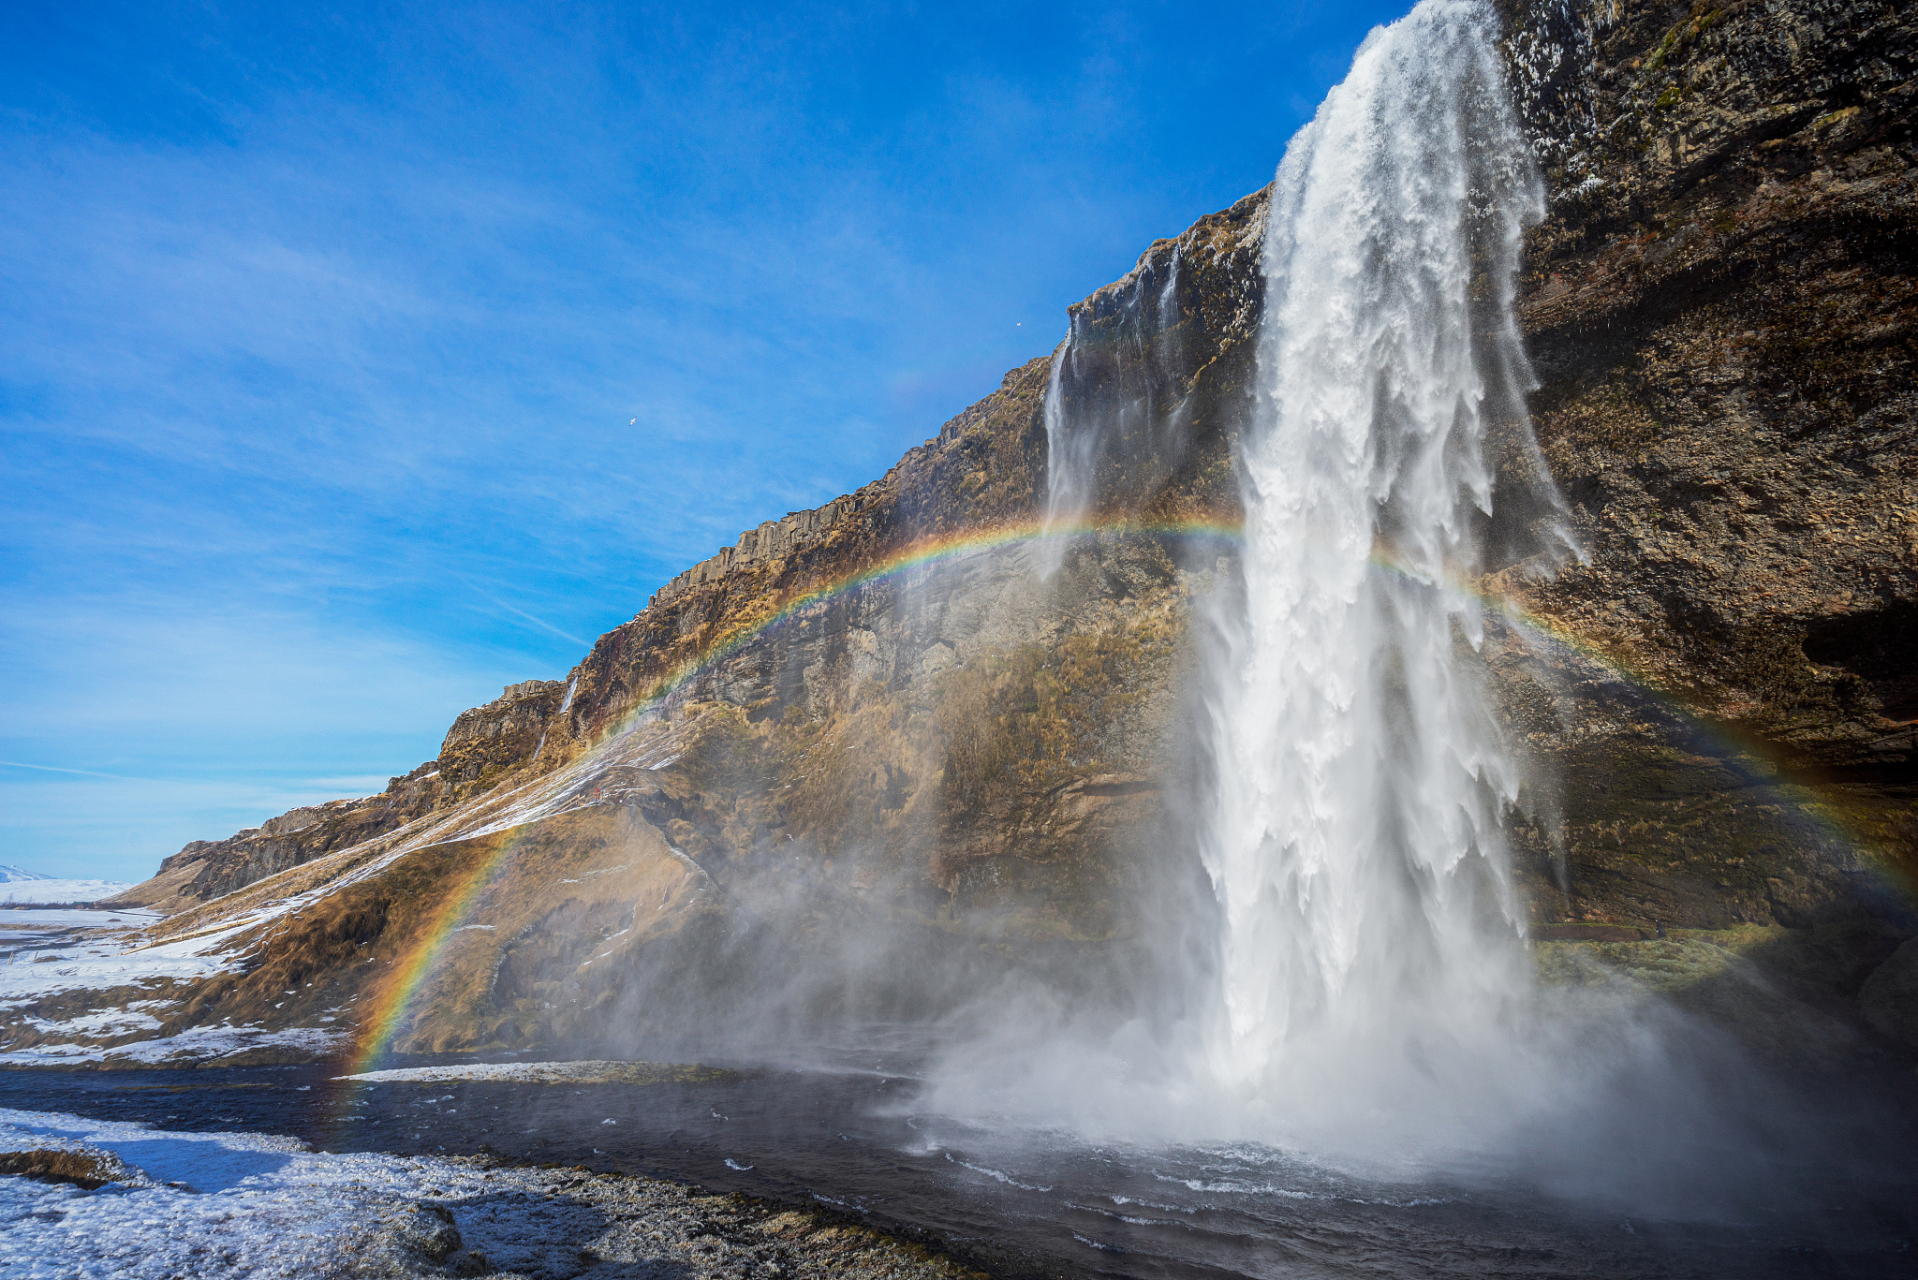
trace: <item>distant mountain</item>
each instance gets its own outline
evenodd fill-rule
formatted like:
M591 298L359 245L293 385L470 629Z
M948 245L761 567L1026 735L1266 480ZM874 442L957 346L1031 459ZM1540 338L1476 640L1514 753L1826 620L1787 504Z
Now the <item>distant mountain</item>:
M28 871L18 867L0 864L0 883L13 883L31 881L45 881L53 878L41 874Z

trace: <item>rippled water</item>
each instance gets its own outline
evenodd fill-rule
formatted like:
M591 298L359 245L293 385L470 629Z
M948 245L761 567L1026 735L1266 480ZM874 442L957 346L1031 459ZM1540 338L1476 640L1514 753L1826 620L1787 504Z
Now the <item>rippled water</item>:
M1673 1222L1549 1198L1495 1174L1365 1178L1247 1143L1206 1148L1093 1145L1063 1134L996 1131L919 1112L920 1084L883 1052L832 1071L774 1071L724 1083L562 1086L488 1083L345 1085L323 1067L180 1072L0 1072L0 1105L136 1120L187 1130L232 1129L292 1133L326 1149L469 1154L487 1148L511 1159L659 1174L772 1198L834 1205L885 1227L930 1231L960 1253L1000 1275L1223 1276L1918 1276L1918 1178L1898 1153L1912 1150L1909 1123L1880 1121L1881 1161L1810 1159L1755 1180L1718 1220ZM1656 1134L1647 1134L1647 1170L1659 1160Z

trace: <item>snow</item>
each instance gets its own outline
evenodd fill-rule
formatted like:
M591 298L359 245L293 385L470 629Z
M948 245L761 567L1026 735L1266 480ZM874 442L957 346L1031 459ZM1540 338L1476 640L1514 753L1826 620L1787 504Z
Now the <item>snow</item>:
M8 908L0 910L0 932L8 931L15 926L60 927L100 927L145 926L161 919L159 912L143 909L112 910L77 908Z
M732 1071L695 1064L666 1064L632 1061L584 1060L569 1062L486 1063L464 1062L431 1066L377 1070L336 1078L364 1083L430 1083L472 1081L505 1081L540 1084L613 1083L646 1084L667 1081L708 1081L730 1078Z
M160 981L186 981L238 970L238 956L197 953L208 948L206 939L189 939L150 947L128 946L142 937L94 933L65 946L43 946L30 951L14 951L0 966L0 1010L59 993L77 990L110 990ZM15 933L0 945L15 946L28 935Z
M392 1218L396 1201L412 1200L429 1184L439 1196L479 1195L487 1179L480 1170L440 1160L314 1153L292 1138L242 1133L182 1133L61 1114L0 1109L0 1151L58 1148L109 1152L137 1172L131 1180L89 1192L72 1185L0 1177L0 1276L22 1280L134 1280L304 1277L331 1273L340 1258L354 1256L373 1224Z
M337 1078L369 1083L480 1081L530 1081L548 1078L577 1079L604 1074L608 1067L628 1065L596 1061L562 1063L460 1063L437 1066L376 1070Z
M134 887L128 882L88 879L61 879L42 877L29 879L0 876L0 902L34 902L57 903L92 901L117 895ZM1 870L18 872L18 868L5 868Z
M103 1037L126 1035L137 1031L158 1029L162 1024L144 1009L169 1003L156 1000L134 1001L122 1008L98 1010L62 1021L28 1017L27 1023L40 1031Z
M103 922L104 927L56 941L68 945L45 945L45 936L18 931L0 932L0 948L40 936L44 943L31 950L18 950L0 961L0 1009L56 994L84 990L106 991L165 980L186 982L240 970L250 947L228 947L231 942L303 904L304 898L283 900L206 930L150 944L145 929L159 918L152 912L0 912L0 931L10 917L50 916L41 926L48 929L82 916Z
M7 883L19 881L45 881L53 878L41 874L29 871L12 865L0 864L0 883Z
M617 735L592 755L543 777L521 784L473 811L453 831L436 833L441 840L479 838L579 810L595 807L632 789L626 784L606 781L609 771L616 769L659 770L668 767L680 757L679 728L650 721Z
M349 1032L327 1028L289 1028L271 1031L257 1024L236 1026L224 1024L189 1028L173 1036L109 1046L80 1043L43 1043L27 1048L0 1052L0 1066L57 1066L110 1060L123 1064L174 1066L202 1064L254 1049L280 1048L321 1056L345 1050L351 1038ZM115 1011L97 1011L59 1023L34 1022L42 1029L65 1035L115 1035L87 1029L90 1022L114 1018ZM132 1023L125 1034L161 1025L149 1015L134 1014L133 1018L146 1017L146 1024Z
M651 1179L559 1168L504 1167L479 1158L316 1153L292 1138L248 1133L184 1133L63 1114L0 1109L0 1151L60 1149L91 1155L106 1184L91 1192L66 1184L0 1176L0 1280L280 1280L319 1276L444 1277L450 1275L640 1277L721 1280L749 1275L812 1280L950 1280L958 1269L863 1231L849 1234L838 1219Z
M196 1065L255 1049L284 1049L319 1055L339 1051L350 1037L338 1028L314 1027L268 1030L259 1025L194 1027L173 1036L117 1045L97 1042L158 1031L166 1015L136 1012L144 1007L176 1007L192 993L177 989L212 977L241 971L265 927L297 911L320 892L275 900L190 934L151 941L161 915L150 911L0 910L0 1016L58 996L64 1014L79 993L97 993L92 1005L64 1018L22 1017L44 1040L28 1047L0 1050L0 1067L64 1065L102 1061L167 1066ZM174 999L140 1001L138 992Z
M64 1065L105 1061L162 1066L198 1064L249 1050L275 1048L322 1055L340 1050L349 1038L341 1029L293 1028L270 1031L259 1025L196 1026L173 1036L120 1044L99 1043L158 1031L180 999L168 998L171 986L238 970L240 956L220 950L244 925L147 946L147 927L159 920L156 912L0 911L0 926L14 919L33 928L0 929L0 1013L22 1010L21 1022L39 1034L39 1044L0 1052L0 1067ZM24 1012L38 1001L79 992L97 992L93 1007L74 1010L70 999L57 1006L67 1016L55 1019ZM130 998L129 988L146 990L156 998Z

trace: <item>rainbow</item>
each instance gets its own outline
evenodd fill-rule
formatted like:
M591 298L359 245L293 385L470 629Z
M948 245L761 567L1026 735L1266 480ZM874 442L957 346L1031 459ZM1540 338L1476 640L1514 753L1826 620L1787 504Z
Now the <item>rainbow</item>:
M1201 516L1183 520L1151 522L1112 520L1048 526L1037 521L1003 525L914 541L878 561L799 592L764 616L722 636L651 680L635 706L599 735L588 751L589 757L715 666L809 610L845 594L971 554L1022 543L1104 534L1237 544L1244 538L1240 522ZM374 1000L352 1065L355 1072L368 1070L387 1053L403 1027L411 1005L480 896L511 857L520 837L513 835L464 874L444 899ZM1516 600L1455 577L1437 583L1379 548L1369 559L1374 569L1425 585L1445 587L1467 595L1515 629L1536 640L1568 649L1649 695L1708 732L1735 753L1766 755L1764 746L1754 741L1734 741L1724 726L1708 723L1604 646L1589 641L1558 620L1524 609ZM1832 832L1855 844L1833 819L1825 819Z
M1037 521L1003 525L915 541L881 560L799 592L766 616L729 633L650 681L635 707L598 736L588 755L625 731L707 671L808 610L837 597L938 564L996 548L1048 539L1065 539L1091 534L1132 534L1159 538L1236 543L1242 537L1239 524L1211 518L1143 523L1112 521L1047 526ZM371 1004L351 1070L366 1071L387 1054L404 1027L411 1004L434 971L449 942L519 843L512 836L467 872L442 901Z
M700 675L811 608L848 593L948 561L1015 544L1069 539L1098 534L1122 534L1181 540L1238 543L1243 537L1239 522L1201 517L1174 521L1138 522L1111 520L1048 525L1042 522L1009 523L914 541L874 564L841 575L794 595L768 615L724 636L654 679L632 708L599 741L622 733Z
M453 934L458 930L478 899L519 843L517 834L501 841L499 847L464 874L429 919L418 940L403 955L401 961L376 996L361 1035L361 1043L353 1059L351 1070L356 1073L370 1070L379 1059L385 1056L403 1026L415 996L431 975Z

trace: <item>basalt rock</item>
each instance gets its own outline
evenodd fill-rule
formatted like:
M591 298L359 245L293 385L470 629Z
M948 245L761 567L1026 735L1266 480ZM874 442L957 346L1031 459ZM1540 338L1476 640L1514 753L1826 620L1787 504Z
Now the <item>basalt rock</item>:
M565 682L531 680L507 686L498 700L461 713L447 733L435 762L443 786L451 787L456 797L475 792L510 767L536 759L542 748L548 727L566 703Z
M1540 446L1567 501L1584 559L1539 575L1517 565L1494 581L1523 619L1565 640L1546 665L1507 662L1498 688L1556 798L1527 832L1535 909L1544 919L1720 931L1720 941L1759 956L1780 986L1844 1008L1914 926L1909 904L1918 852L1918 737L1913 736L1918 594L1918 382L1918 195L1912 127L1918 28L1905 5L1793 3L1512 7L1514 80L1552 193L1549 217L1532 232L1519 305L1541 386L1530 402Z
M1903 763L1912 743L1897 727L1918 714L1918 381L1918 180L1912 172L1914 25L1901 4L1799 3L1622 7L1610 21L1588 16L1561 37L1563 88L1532 106L1556 195L1550 218L1534 232L1521 307L1542 385L1532 404L1540 439L1591 559L1531 588L1529 600L1656 683L1791 750L1792 758L1848 766Z

